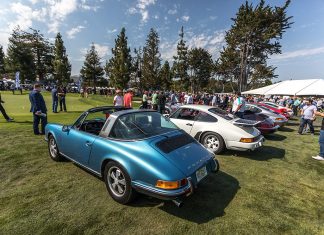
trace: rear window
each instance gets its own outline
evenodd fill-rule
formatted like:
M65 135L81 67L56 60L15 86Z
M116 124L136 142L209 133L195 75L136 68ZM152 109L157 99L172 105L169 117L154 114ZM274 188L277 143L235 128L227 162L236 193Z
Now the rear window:
M221 109L217 108L212 108L208 110L208 111L217 115L227 120L233 120L233 115L232 115L229 113Z

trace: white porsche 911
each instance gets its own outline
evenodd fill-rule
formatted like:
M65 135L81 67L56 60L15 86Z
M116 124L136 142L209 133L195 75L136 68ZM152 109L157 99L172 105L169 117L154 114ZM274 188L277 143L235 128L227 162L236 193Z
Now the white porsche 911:
M258 122L236 118L224 111L215 107L203 105L185 105L182 106L169 116L172 122L192 136L207 148L214 152L215 154L220 153L226 149L245 151L248 150L255 150L263 145L264 139L259 130L254 127Z

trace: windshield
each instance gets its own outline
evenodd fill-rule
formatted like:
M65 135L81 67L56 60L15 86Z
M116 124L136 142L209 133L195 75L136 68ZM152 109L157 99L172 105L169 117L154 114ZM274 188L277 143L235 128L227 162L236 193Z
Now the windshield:
M212 108L208 110L208 111L217 115L227 120L233 120L233 115L221 109L217 108Z
M142 139L157 135L163 134L174 130L178 130L178 127L174 124L167 118L156 112L138 112L136 113L131 113L123 115L116 120L116 122L111 131L109 137L127 140Z

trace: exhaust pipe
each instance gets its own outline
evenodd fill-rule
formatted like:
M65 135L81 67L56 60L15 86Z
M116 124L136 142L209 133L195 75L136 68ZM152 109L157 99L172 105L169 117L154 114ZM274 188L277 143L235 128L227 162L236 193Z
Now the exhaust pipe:
M184 204L181 200L177 199L171 201L179 208L181 208Z

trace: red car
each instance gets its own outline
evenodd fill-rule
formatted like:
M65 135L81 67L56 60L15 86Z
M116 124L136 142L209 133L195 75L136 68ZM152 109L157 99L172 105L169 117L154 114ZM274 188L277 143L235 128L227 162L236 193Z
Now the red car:
M262 106L267 108L275 112L275 113L280 114L284 116L288 119L292 116L288 113L288 112L287 108L280 108L280 107L278 108L268 105L264 103L257 103L258 106Z

